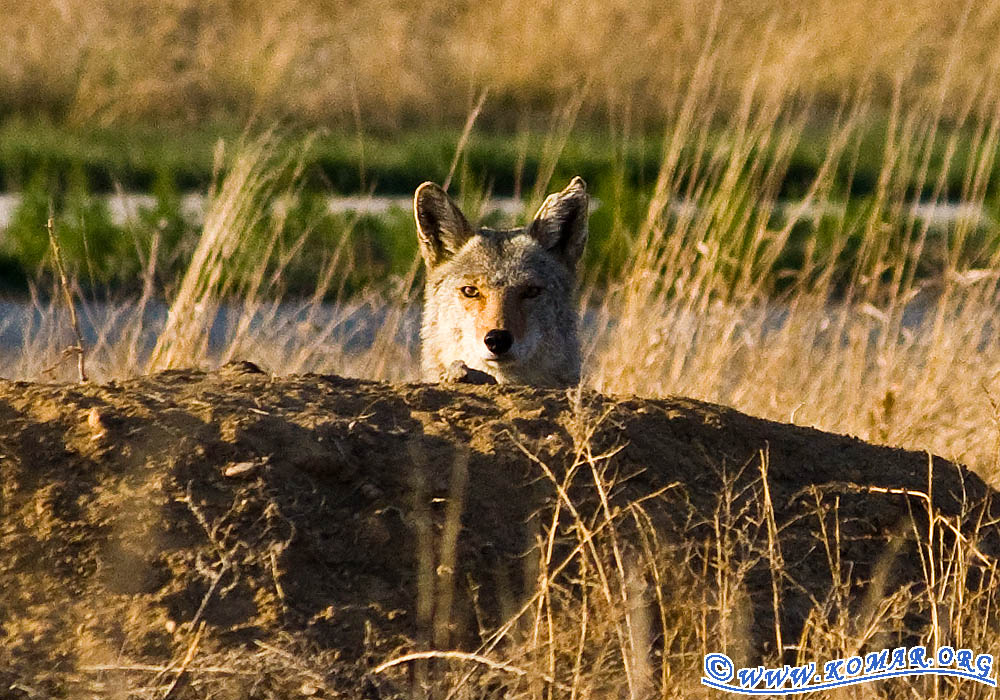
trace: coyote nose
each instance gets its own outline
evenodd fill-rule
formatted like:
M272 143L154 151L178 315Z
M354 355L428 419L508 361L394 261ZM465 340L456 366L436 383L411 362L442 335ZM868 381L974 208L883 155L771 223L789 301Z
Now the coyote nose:
M484 338L484 342L488 349L496 355L501 355L507 352L511 347L513 343L513 336L509 331L495 329L488 332Z

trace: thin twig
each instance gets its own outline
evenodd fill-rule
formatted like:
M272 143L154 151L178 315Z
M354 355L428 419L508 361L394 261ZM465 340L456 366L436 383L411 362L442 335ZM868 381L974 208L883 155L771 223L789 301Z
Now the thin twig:
M173 692L189 666L195 655L206 623L203 620L198 627L188 648L184 658L173 680L167 689L163 696L163 700L167 700Z
M782 638L780 613L781 605L780 587L781 579L781 573L784 567L773 504L770 493L768 476L769 456L769 445L759 451L761 480L763 487L763 495L768 544L768 561L771 579L775 640L779 661L784 655L784 646Z
M214 576L208 589L202 600L200 605L191 621L192 627L199 622L203 614L221 579L229 569L228 565L223 561L221 566Z
M254 640L254 644L262 649L282 657L301 673L307 676L312 680L319 683L322 687L327 687L327 680L324 675L310 668L294 655L287 651L259 640Z
M858 484L851 482L830 482L824 487L857 493L875 493L893 495L911 496L924 501L930 510L932 507L932 499L929 494L921 491L904 487L882 487L871 485ZM971 553L983 564L988 567L994 566L998 562L992 557L982 552L971 539L962 533L960 528L956 526L945 517L935 512L935 525L942 525L949 529L955 536L969 547Z
M97 664L93 665L77 666L77 670L84 672L108 672L112 671L158 673L170 673L174 667L152 664ZM198 673L228 675L259 675L259 670L250 671L218 666L189 666L186 670L191 673Z
M484 89L480 94L478 101L468 116L461 135L457 144L455 153L446 178L442 187L446 192L448 190L456 170L461 156L464 151L471 133L474 124L480 113L488 95L488 89Z
M437 658L470 661L498 670L506 671L521 677L537 676L563 690L568 690L568 687L558 682L549 675L535 672L531 672L508 663L495 661L486 657L472 653L457 651L422 651L408 654L386 661L374 669L374 674L379 674L392 667L412 661Z
M77 345L66 350L77 353L79 383L87 382L87 375L85 369L85 360L84 343L77 316L74 302L63 263L61 250L54 229L54 216L51 211L47 220L47 230L55 264L60 278L60 282L70 314L71 324L77 340Z

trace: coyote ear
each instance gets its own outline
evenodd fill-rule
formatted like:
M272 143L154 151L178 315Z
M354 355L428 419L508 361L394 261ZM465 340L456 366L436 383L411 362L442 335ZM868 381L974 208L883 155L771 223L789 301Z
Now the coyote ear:
M528 229L528 233L547 249L559 254L569 267L573 267L582 255L588 235L587 225L589 201L585 182L579 177L574 177L567 187L560 192L549 195L540 207Z
M414 197L414 210L420 251L428 267L434 267L454 255L469 239L473 234L472 228L458 207L441 187L431 182L425 182L417 188Z

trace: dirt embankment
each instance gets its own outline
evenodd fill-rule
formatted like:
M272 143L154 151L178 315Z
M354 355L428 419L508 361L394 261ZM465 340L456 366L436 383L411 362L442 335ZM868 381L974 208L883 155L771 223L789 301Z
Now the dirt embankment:
M683 399L647 400L525 388L394 385L324 376L269 377L246 363L212 372L173 371L109 386L0 383L0 695L66 694L164 687L186 664L197 669L174 690L175 697L220 678L216 697L270 697L284 686L321 692L340 687L376 697L392 695L392 686L370 671L394 654L427 645L469 648L519 606L534 584L526 564L562 496L556 548L572 550L570 502L583 522L600 523L601 512L619 525L622 546L629 547L629 508L640 502L645 519L678 556L678 579L714 569L704 545L737 531L733 552L750 557L750 540L765 544L770 507L781 545L781 618L791 639L809 611L831 589L830 536L836 518L838 560L850 564L852 586L889 588L924 579L911 542L888 550L885 542L903 537L920 518L921 498L899 490L927 492L930 468L934 502L943 514L974 520L989 490L978 477L943 460L808 429L755 419L723 407ZM758 650L773 641L773 558L762 545L742 582L752 604L749 629ZM995 541L982 529L977 551L995 556ZM761 487L762 461L766 465L768 497Z

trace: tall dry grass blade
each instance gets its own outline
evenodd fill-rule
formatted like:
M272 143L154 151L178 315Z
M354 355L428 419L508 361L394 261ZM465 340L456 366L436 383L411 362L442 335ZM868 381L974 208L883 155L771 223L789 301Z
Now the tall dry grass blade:
M447 192L451 183L457 167L471 135L474 124L481 112L488 96L488 89L483 89L474 106L467 117L459 139L456 145L455 153L451 162L448 173L442 185L442 189Z
M76 306L64 266L62 252L55 233L54 216L51 211L47 220L47 232L55 266L57 270L61 287L67 307L73 332L77 341L77 345L66 350L75 354L77 359L77 366L78 380L81 384L88 380L85 365L85 351L83 337L77 315Z
M287 162L276 137L269 133L242 144L218 188L212 195L199 241L168 312L166 323L158 338L147 365L147 371L156 371L206 361L209 357L210 334L216 323L221 303L238 282L238 273L243 273L250 253L247 248L254 229L266 217L271 198L286 175ZM266 264L266 260L256 262L260 265Z

